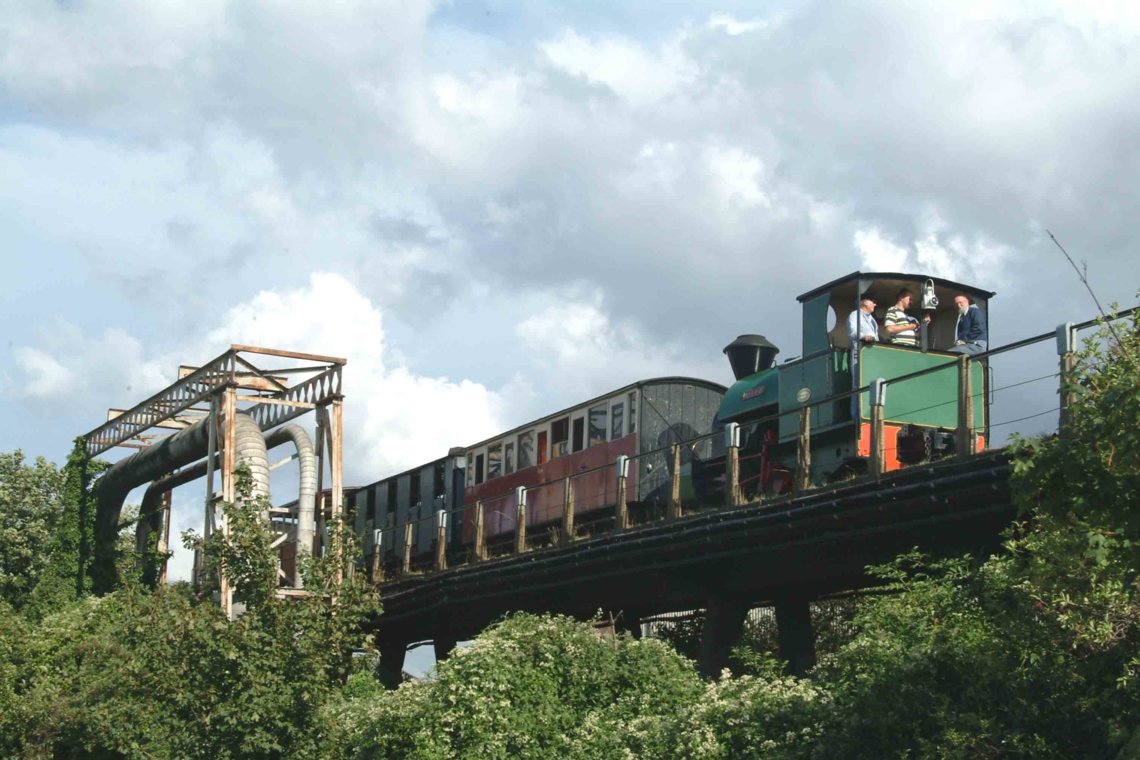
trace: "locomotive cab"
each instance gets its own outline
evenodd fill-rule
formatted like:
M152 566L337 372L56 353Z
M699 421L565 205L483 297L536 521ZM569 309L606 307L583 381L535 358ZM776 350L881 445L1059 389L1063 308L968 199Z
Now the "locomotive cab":
M876 378L889 380L933 367L944 367L916 378L891 384L883 414L887 470L953 451L953 430L958 423L956 355L947 351L954 346L958 315L954 297L964 295L988 317L991 292L948 280L913 274L854 272L797 297L802 306L802 348L800 357L739 377L726 394L718 416L720 423L737 422L743 426L742 462L750 457L763 462L758 491L779 493L786 489L794 466L800 423L798 409L810 407L812 481L818 483L864 466L870 451L870 400L866 390L853 401L850 397L818 402L869 384ZM920 325L927 314L931 323L916 330L918 346L895 345L883 328L885 315L904 288L913 295L908 312ZM988 440L987 379L983 360L970 361L973 387L980 390L972 399L979 448ZM874 317L880 328L877 342L851 341L847 321L867 294L875 301ZM745 338L759 336L743 336L726 349L726 353Z

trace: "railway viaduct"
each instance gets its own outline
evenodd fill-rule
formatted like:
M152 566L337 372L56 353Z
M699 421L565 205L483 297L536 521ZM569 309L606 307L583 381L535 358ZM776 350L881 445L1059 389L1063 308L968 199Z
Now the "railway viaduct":
M781 653L792 672L802 673L814 663L814 639L809 612L809 602L822 596L869 586L866 565L883 562L914 547L933 552L987 551L998 546L1001 532L1015 516L1010 497L1008 452L996 450L848 482L794 496L714 510L551 547L386 582L380 586L384 612L373 622L381 651L382 678L390 687L398 684L408 644L432 640L438 659L503 615L515 611L562 613L588 620L600 609L617 614L629 630L636 631L642 618L668 611L705 609L706 620L698 664L703 675L714 676L726 665L730 648L738 638L749 609L766 604L775 607Z
M971 390L965 359L959 360L957 456L888 472L883 466L882 406L886 380L811 404L834 403L856 393L871 392L869 476L812 489L808 481L808 405L802 408L795 492L757 502L743 500L734 445L728 444L724 507L702 506L684 515L678 496L678 444L673 444L672 490L668 518L630 527L622 485L610 531L527 550L524 520L517 520L514 552L447 568L445 540L436 539L436 565L426 572L413 572L408 552L396 577L378 582L384 611L370 623L381 651L382 678L389 687L398 684L409 645L431 641L439 659L507 613L518 611L561 613L589 620L600 610L617 616L632 633L645 618L668 612L703 609L706 615L698 665L704 676L719 674L751 608L766 605L775 609L780 651L792 672L804 673L815 662L810 607L812 600L874 584L865 569L915 547L933 553L985 552L994 549L1016 514L1010 496L1010 453L1002 448L974 454L973 422L966 411ZM267 510L275 543L296 547L281 571L281 595L306 594L294 559L323 547L324 520L339 521L344 502L342 481L343 399L341 358L235 344L205 366L180 368L180 380L129 410L110 410L107 422L83 437L88 458L122 445L140 450L112 466L102 478L96 511L92 575L97 593L112 589L116 583L114 557L122 504L131 489L150 482L136 525L139 551L164 557L169 538L170 488L205 476L204 535L229 529L216 504L233 499L239 460L264 486L270 470L291 461L299 462L300 498L291 506ZM1073 366L1076 331L1098 324L1091 320L989 350L987 358L1055 340L1061 367L1027 381L1007 383L1004 390L1065 375ZM317 422L315 441L290 421L314 411ZM283 443L296 450L290 458L269 465L268 450ZM1071 395L1061 388L1059 412L1059 431L1064 431ZM221 604L231 614L232 591L222 579ZM164 582L164 568L156 568L149 582ZM369 575L380 580L376 554ZM475 525L481 525L481 508L476 501ZM563 517L574 514L569 495Z

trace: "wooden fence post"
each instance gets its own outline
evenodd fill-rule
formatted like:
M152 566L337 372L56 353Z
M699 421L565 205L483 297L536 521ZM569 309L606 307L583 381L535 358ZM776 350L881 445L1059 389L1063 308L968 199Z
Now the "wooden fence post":
M564 486L564 501L561 530L560 545L565 546L569 544L572 540L575 528L575 497L573 481L570 476L566 476Z
M732 508L739 506L743 499L740 487L739 448L740 444L740 428L738 423L733 422L727 424L724 431L725 436L726 456L725 507Z
M447 538L446 534L448 514L446 510L441 509L436 514L437 529L436 534L435 559L435 569L441 571L447 568L446 554Z
M680 443L671 445L671 460L672 462L670 482L670 494L669 498L667 519L671 520L679 518L683 515L680 494L681 466L680 447Z
M1065 387L1073 380L1072 374L1075 368L1075 332L1071 322L1057 326L1056 332L1057 348L1060 372L1059 385L1060 402L1058 431L1061 438L1069 435L1072 418L1072 406L1075 400L1074 394Z
M383 582L382 548L383 534L383 529L375 529L373 532L373 548L370 565L370 578L373 583L379 583Z
M797 446L797 456L794 489L796 493L802 493L808 489L810 485L811 455L811 434L810 407L805 406L800 409L799 432Z
M520 554L526 552L526 524L527 520L526 499L526 489L520 486L515 488L515 496L517 505L516 514L515 549L515 554Z
M412 521L405 524L402 566L402 573L405 575L410 574L411 570L412 545L413 541L415 524Z
M484 506L482 500L477 500L475 504L474 526L475 536L474 553L476 562L487 558L487 553L486 540L484 528Z
M973 407L970 359L964 354L958 357L958 425L956 433L956 446L957 452L960 456L969 455L975 453L973 426Z
M877 480L881 477L885 469L885 456L883 421L883 409L885 404L886 382L883 378L876 378L871 385L871 394L870 471L873 477Z
M621 530L629 527L629 522L627 498L627 483L629 459L627 455L619 455L616 460L615 465L617 498L615 508L615 528Z

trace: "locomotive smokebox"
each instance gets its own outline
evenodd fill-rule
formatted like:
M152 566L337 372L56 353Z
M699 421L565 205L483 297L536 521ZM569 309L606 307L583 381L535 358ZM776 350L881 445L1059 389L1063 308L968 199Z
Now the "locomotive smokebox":
M774 365L776 356L779 352L778 347L768 341L764 336L750 334L740 336L722 350L728 357L736 380L740 380L763 370L769 369Z

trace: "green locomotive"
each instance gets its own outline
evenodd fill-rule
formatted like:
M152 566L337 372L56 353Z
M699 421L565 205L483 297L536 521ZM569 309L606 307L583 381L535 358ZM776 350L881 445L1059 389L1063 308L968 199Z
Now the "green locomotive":
M964 284L923 275L855 272L798 296L803 309L801 356L776 364L777 347L759 335L743 335L724 349L737 380L725 394L716 419L717 425L740 424L741 484L746 494L782 493L790 489L795 468L802 407L810 408L811 450L809 480L818 484L864 470L871 451L871 400L867 389L853 399L850 392L880 378L891 381L882 405L884 470L956 453L955 430L959 423L959 354L964 353L958 343L959 304L968 302L980 312L983 325L988 323L988 300L995 294ZM989 380L984 357L967 362L970 375L973 448L980 451L989 439L988 396ZM898 336L884 329L885 316L903 290L911 293L909 345L900 345ZM860 325L858 311L862 303L874 318L877 335L862 341L850 334L851 324ZM900 381L907 375L940 365L941 369ZM848 396L825 401L846 392Z

